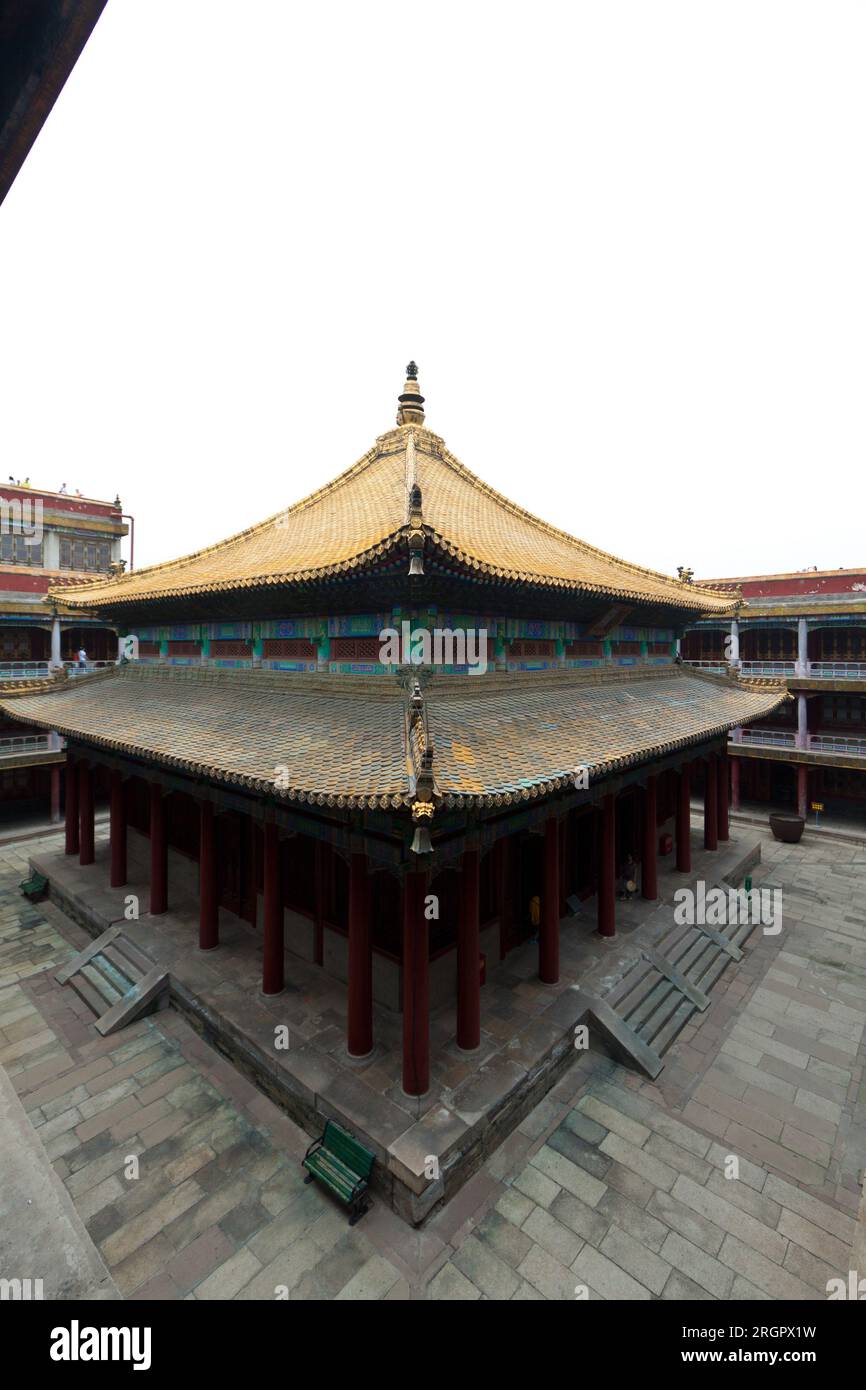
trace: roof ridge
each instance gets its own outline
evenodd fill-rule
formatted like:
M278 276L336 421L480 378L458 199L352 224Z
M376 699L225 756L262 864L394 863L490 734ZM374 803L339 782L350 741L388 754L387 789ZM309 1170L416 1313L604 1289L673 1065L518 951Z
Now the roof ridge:
M357 461L335 477L303 498L237 533L183 556L127 572L115 578L96 576L90 581L119 592L144 576L151 576L167 569L177 569L225 549L231 545L264 531L270 526L278 526L280 518L297 514L318 502L356 477L379 458L385 456L379 446L381 435ZM62 594L67 597L74 596L78 589L85 590L89 585L62 586ZM54 597L54 585L48 590L49 596Z
M483 493L508 512L539 528L549 535L565 541L583 552L613 563L633 574L666 581L673 586L681 584L675 577L626 560L621 557L605 551L538 516L498 491L474 473L439 440L441 449L432 456L440 458L444 464L478 491ZM701 585L701 594L731 604L731 595ZM684 589L690 586L682 585Z

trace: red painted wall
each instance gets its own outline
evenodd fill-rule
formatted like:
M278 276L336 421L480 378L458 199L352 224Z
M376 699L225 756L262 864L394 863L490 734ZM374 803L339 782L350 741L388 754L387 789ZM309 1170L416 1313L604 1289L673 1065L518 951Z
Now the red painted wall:
M860 593L866 597L866 569L861 571L849 570L828 573L817 572L780 576L763 576L741 579L725 579L701 581L710 586L739 585L744 598L784 596L813 596L818 595Z

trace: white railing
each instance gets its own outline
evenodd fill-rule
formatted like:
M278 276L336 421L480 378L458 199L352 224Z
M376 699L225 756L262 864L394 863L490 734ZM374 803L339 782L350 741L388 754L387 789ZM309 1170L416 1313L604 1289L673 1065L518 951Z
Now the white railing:
M49 663L45 661L6 661L0 662L0 680L12 680L44 677L49 674Z
M67 670L70 677L88 674L100 669L116 665L117 660L88 660L83 668L77 661L64 661L63 664Z
M785 746L796 747L796 732L779 730L744 728L741 735L742 742L774 746Z
M41 735L17 735L0 737L0 758L17 756L22 754L49 751L61 751L65 746L65 740L61 739L55 732Z
M796 669L796 662L784 660L779 661L761 660L741 661L740 670L745 675L753 675L794 677Z
M855 661L851 662L819 661L808 663L808 674L819 678L830 679L861 679L866 680L866 662Z
M866 737L846 735L832 735L822 734L808 736L808 746L810 750L845 753L851 753L861 756L866 756Z
M51 674L52 669L48 661L2 661L0 665L0 681L31 679L44 679ZM77 661L66 660L61 663L70 676L82 675L116 665L117 660L87 660L85 667L80 667Z
M698 660L686 659L682 664L715 673L725 674L729 668L727 663L724 659L714 660L710 660L702 659Z

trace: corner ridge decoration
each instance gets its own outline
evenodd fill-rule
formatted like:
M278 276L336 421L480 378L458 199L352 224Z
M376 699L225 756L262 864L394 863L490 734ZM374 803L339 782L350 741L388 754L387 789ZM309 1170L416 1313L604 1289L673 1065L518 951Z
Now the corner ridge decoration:
M436 808L437 795L433 768L434 750L429 731L426 705L420 682L415 679L406 710L406 751L410 785L412 822L416 826L410 850L417 855L432 853L430 828Z

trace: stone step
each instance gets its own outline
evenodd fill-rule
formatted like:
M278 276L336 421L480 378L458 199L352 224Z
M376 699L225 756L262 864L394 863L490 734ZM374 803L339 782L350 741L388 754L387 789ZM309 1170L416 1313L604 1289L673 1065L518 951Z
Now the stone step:
M651 986L644 994L640 1002L627 1011L621 1010L623 1016L629 1024L636 1032L640 1032L646 1021L671 992L673 987L670 981L653 969Z
M154 962L132 941L127 936L120 934L113 943L114 948L129 961L136 973L135 979L140 978L149 972L154 966Z
M638 1069L651 1079L655 1079L664 1065L656 1052L643 1041L618 1013L603 1000L580 990L577 995L581 1021L588 1022L590 1036L597 1034L617 1058Z
M122 954L116 943L106 946L98 956L108 962L121 978L127 982L127 987L131 987L147 971L142 971Z
M85 1003L98 1020L106 1009L106 1003L104 998L86 978L82 973L78 972L69 979L68 984L73 990Z
M115 924L90 943L88 947L63 965L55 977L60 984L69 984L94 1013L96 1029L104 1035L120 1029L144 1014L167 1006L169 1001L169 972L153 965L136 946L123 936L123 924Z
M104 946L115 941L122 929L121 924L115 924L89 943L85 949L67 961L55 974L55 981L62 985L68 982L72 975L79 971L84 965L103 950Z
M91 961L82 966L79 975L87 979L104 1001L102 1012L123 997L124 990L116 988L103 971L98 968L95 963L99 957L94 957Z
M111 988L121 997L132 987L133 981L119 971L109 959L105 956L104 952L100 952L91 959L90 968L99 972Z
M656 1035L653 1040L653 1047L658 1055L662 1056L675 1040L681 1030L696 1011L695 1005L688 998L683 998L681 1002L673 1012L665 1025Z
M105 1035L115 1032L131 1023L143 1014L168 1005L169 976L166 971L154 966L149 973L141 978L130 990L97 1020L96 1027L100 1034Z

